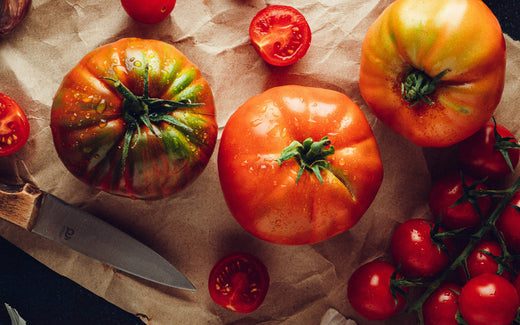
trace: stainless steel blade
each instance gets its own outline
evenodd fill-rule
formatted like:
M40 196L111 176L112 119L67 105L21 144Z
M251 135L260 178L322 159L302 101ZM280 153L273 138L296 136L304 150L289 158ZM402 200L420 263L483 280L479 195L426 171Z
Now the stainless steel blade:
M173 287L190 290L195 290L193 284L180 272L161 256L151 249L130 236L102 220L88 213L70 205L50 194L46 193L43 199L37 221L32 231L46 238L56 241L77 251L130 274L158 283Z

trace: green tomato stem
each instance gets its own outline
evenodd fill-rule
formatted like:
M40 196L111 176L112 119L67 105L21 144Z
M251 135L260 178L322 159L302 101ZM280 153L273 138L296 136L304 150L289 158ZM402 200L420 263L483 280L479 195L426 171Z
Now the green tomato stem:
M423 102L433 106L434 102L428 96L435 91L437 85L443 76L447 74L451 70L446 69L433 78L431 77L423 71L413 68L410 72L405 79L404 83L401 84L401 90L402 98L408 102L413 106L419 103Z

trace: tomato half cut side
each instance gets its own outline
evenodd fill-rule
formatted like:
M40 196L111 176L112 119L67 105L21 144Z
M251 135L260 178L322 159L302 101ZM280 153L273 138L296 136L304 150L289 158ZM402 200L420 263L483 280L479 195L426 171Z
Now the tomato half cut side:
M277 5L273 5L260 10L251 21L249 33L253 46L258 53L267 63L277 66L285 66L293 64L300 60L306 53L310 46L311 40L311 30L304 16L296 9L289 6Z
M242 252L235 252L225 256L217 262L210 273L208 284L210 296L216 303L230 310L241 313L249 313L255 311L263 302L267 293L269 285L269 275L266 266L256 257L250 254Z
M26 116L18 104L13 99L6 95L0 93L0 156L4 156L12 154L18 151L24 146L28 139L30 131L30 128L28 120Z

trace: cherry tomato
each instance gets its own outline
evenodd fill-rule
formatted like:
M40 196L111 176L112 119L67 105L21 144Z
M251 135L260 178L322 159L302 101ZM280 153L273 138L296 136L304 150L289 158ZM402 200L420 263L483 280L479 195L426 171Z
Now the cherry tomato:
M429 205L434 218L441 216L441 222L443 226L449 229L470 228L480 225L481 219L475 207L468 201L463 202L459 204L453 205L464 195L464 190L462 184L462 176L458 173L451 173L435 181L431 188L429 200ZM482 215L485 218L491 206L492 202L489 196L475 198ZM477 183L475 179L465 174L464 179L464 183L467 187ZM486 186L482 184L478 184L475 189L478 190L487 190Z
M392 264L382 261L373 261L365 264L355 270L348 281L347 294L350 303L354 310L364 317L370 320L382 320L390 318L396 314L403 308L405 301L404 297L400 294L396 292L397 302L391 291L391 278L396 269ZM396 276L397 279L401 278L399 272Z
M401 264L401 271L405 274L411 277L429 277L433 276L446 267L450 260L449 256L445 250L447 250L451 253L453 249L452 243L448 240L444 240L439 244L444 245L444 249L437 245L432 238L432 230L434 227L434 223L425 219L410 219L399 225L395 230L391 239L391 252L395 265ZM443 228L439 228L437 232L443 232Z
M249 33L253 46L258 53L267 63L277 66L287 66L295 63L303 57L310 46L311 38L311 30L305 18L299 11L292 7L281 5L271 5L259 11L252 20L249 29Z
M457 300L461 291L461 286L451 283L445 283L440 286L433 292L423 305L422 309L424 325L457 325L456 315L458 308Z
M258 258L250 254L242 252L235 252L225 256L215 264L210 274L208 284L210 296L216 303L230 310L241 313L249 313L259 308L263 301L267 293L269 285L269 276L267 268Z
M514 281L514 284L517 291L519 295L519 300L520 298L520 275L518 275Z
M498 325L509 325L513 322L520 304L520 299L514 285L503 277L496 274L488 273L484 273L470 280L463 287L458 301L461 315L468 324L475 325L487 325L491 324Z
M483 1L467 0L438 0L432 1L398 0L392 2L372 24L363 41L360 62L359 88L364 100L378 118L393 130L419 146L430 147L446 147L457 143L473 134L490 119L501 99L505 80L506 46L499 22ZM447 19L447 12L455 13Z
M143 23L152 24L158 23L168 17L174 8L177 0L121 0L122 5L125 10L128 14L131 17L135 20Z
M498 264L493 257L488 254L495 256L500 256L502 252L502 249L499 243L491 240L484 240L477 244L477 245L469 255L466 261L468 271L470 279L484 273L497 273L498 269ZM513 275L505 269L502 275L511 282L513 279ZM460 270L463 283L469 280L462 266Z
M0 93L0 156L5 156L16 152L24 146L28 139L30 131L30 127L27 118L22 110L14 100L8 96Z
M497 229L501 232L506 243L508 248L515 254L520 254L520 212L513 207L514 206L520 209L520 192L516 192L510 201L508 206L504 210L497 220L496 225Z
M469 173L478 178L482 178L487 177L492 180L500 179L512 174L512 170L517 166L519 159L519 149L508 149L509 142L518 143L515 137L508 129L501 125L496 124L496 130L500 136L498 142L495 136L495 123L489 122L472 136L459 143L457 147L458 158L463 168ZM507 155L511 163L511 168L506 160L504 155Z

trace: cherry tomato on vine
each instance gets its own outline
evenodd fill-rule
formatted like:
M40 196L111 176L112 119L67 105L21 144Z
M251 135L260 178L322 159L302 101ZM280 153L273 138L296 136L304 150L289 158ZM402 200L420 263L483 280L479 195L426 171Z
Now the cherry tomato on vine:
M424 303L422 309L424 325L457 325L456 314L457 314L458 306L457 302L461 290L461 286L451 283L444 283L436 289Z
M230 310L241 313L249 313L259 308L263 301L267 293L269 285L269 275L266 266L256 257L250 254L242 252L235 252L225 256L215 264L210 273L208 284L210 296L216 303Z
M135 20L143 23L152 24L158 23L168 17L174 8L177 0L121 0L122 5L125 10L128 14L131 17Z
M467 282L470 279L485 273L497 273L499 265L493 256L500 257L502 249L499 243L491 240L483 240L477 244L475 248L471 251L466 260L467 269L469 278L467 276L463 268L460 269L461 275L463 282ZM513 275L505 269L502 274L508 281L513 281Z
M391 250L391 254L396 265L401 265L400 271L405 274L411 277L430 277L435 275L447 266L450 260L450 256L448 255L447 250L451 254L453 250L453 246L450 240L447 239L441 240L437 243L432 237L434 234L434 223L426 219L410 219L399 225L395 230L392 236L390 245ZM436 233L442 233L444 230L440 227Z
M468 201L461 202L460 204L454 205L465 193L460 173L451 173L435 181L432 186L429 198L429 205L434 218L441 217L441 224L445 227L449 229L471 228L480 224L481 218L476 208ZM487 216L492 202L489 196L474 198L478 205L483 219ZM484 184L477 184L475 179L467 175L464 175L464 184L468 187L474 186L474 190L488 190Z
M520 192L516 192L510 201L508 206L504 210L497 220L496 225L497 229L501 232L506 243L511 252L516 254L520 254L520 211L516 209L520 209Z
M295 63L303 57L310 46L311 38L311 30L305 18L299 11L292 7L281 5L271 5L259 11L252 20L249 29L249 33L253 46L258 53L267 63L277 66L287 66Z
M13 99L6 95L0 93L0 156L4 156L12 154L18 151L24 146L28 139L30 131L29 123L26 116L18 104Z
M498 325L510 325L515 318L520 304L518 293L514 285L503 277L496 274L484 273L470 280L463 287L458 301L461 315L468 324L475 325L487 325L491 324Z
M459 160L463 168L472 175L478 178L482 178L487 177L492 180L496 180L511 175L519 160L519 149L511 149L511 143L519 143L514 135L505 127L489 121L487 124L473 135L458 144L457 151ZM505 158L507 156L511 164L510 166ZM496 124L496 132L500 135L496 138L495 129Z
M348 281L347 294L350 303L354 310L364 317L370 320L384 320L392 317L400 311L404 307L405 301L404 297L400 294L396 292L395 299L391 290L391 279L396 269L392 264L382 261L373 261L365 264L356 269ZM397 273L395 278L400 279L401 275ZM407 289L400 289L406 291Z

